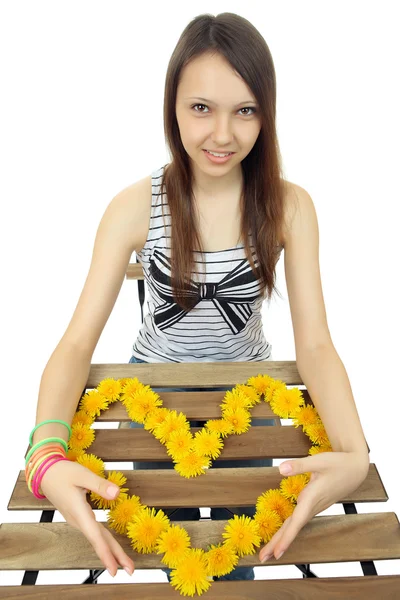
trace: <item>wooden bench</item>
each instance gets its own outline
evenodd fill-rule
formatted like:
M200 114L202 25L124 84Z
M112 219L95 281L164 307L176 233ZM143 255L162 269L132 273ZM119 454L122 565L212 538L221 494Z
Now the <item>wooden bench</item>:
M328 600L338 598L353 599L400 598L400 575L377 576L374 560L400 559L400 529L397 515L392 512L357 514L356 502L386 502L388 497L375 464L370 464L368 475L363 484L348 497L339 499L345 514L314 517L300 532L292 544L277 562L274 557L263 565L295 565L302 575L302 579L273 579L249 581L214 581L204 598L255 599L274 597L281 599ZM36 600L78 598L127 598L132 596L143 599L179 598L180 594L168 583L143 583L109 584L93 587L77 584L65 585L35 585L39 570L83 569L90 571L82 583L96 584L104 569L94 550L82 533L65 523L53 523L54 507L47 499L37 499L28 491L23 469L18 475L7 509L14 511L41 511L39 523L8 523L0 525L0 570L25 570L21 586L0 586L0 598L16 598ZM183 478L174 470L120 470L127 478L129 493L139 495L143 503L157 508L254 506L256 498L267 489L278 487L282 478L277 467L211 469L204 475L190 479ZM307 403L312 402L301 380L294 361L263 361L257 362L178 363L158 364L92 364L84 392L95 387L106 377L122 378L137 377L140 381L153 387L202 387L233 386L261 372L301 388ZM311 442L300 428L283 426L278 418L276 427L253 427L245 434L226 438L220 460L244 458L298 458L307 455ZM106 462L161 461L170 460L164 447L145 429L103 429L96 429L96 439L88 450ZM190 421L220 417L220 404L225 392L205 391L201 392L172 392L160 393L164 406L185 412ZM226 521L202 519L182 522L191 537L193 547L204 547L220 540ZM364 576L319 578L310 566L314 563L339 563L359 561ZM133 559L136 569L165 568L160 555L135 553L128 538L111 530L113 535ZM128 422L128 416L123 405L117 401L97 418L97 422ZM277 418L264 401L252 409L253 419ZM258 553L238 559L238 566L260 566ZM127 277L139 279L141 267L130 265Z

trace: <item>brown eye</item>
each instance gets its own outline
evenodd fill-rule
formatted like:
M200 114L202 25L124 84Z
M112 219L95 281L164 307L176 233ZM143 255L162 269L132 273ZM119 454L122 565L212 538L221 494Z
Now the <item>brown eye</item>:
M194 108L199 106L206 107L206 105L200 104L196 104L191 107L193 110ZM200 111L196 111L194 112L198 112ZM202 112L201 110L200 112Z
M245 107L239 110L249 110L253 111L253 113L244 115L242 116L251 116L251 115L256 113L257 112L255 108L253 107Z

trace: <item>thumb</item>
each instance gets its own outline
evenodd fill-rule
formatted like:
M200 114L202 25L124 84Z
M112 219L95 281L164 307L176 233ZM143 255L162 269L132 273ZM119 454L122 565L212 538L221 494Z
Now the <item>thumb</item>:
M103 497L107 499L114 499L118 496L120 492L120 488L116 485L111 483L107 480L101 478L100 489L97 493Z
M290 462L288 461L285 462L280 464L279 467L279 471L281 475L290 475L294 474L293 465L293 461Z
M88 469L86 467L83 476L84 481L82 483L82 487L86 489L87 493L91 491L102 497L106 499L114 499L119 495L120 491L119 486L97 475Z
M279 467L280 474L285 476L301 474L311 470L309 462L305 462L310 460L308 459L314 457L308 457L304 459L298 459L281 463Z
M326 459L326 455L329 453L322 453L308 456L303 458L283 462L279 466L279 470L280 474L285 476L311 473L317 471L321 471L325 468L327 460Z

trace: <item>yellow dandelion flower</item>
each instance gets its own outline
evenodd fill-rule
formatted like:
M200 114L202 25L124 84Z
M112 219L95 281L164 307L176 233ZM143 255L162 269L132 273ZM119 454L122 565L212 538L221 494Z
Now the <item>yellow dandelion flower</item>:
M121 488L121 486L125 484L127 481L127 477L122 473L118 471L108 471L108 481L111 482Z
M254 554L256 547L260 545L261 541L261 538L257 530L257 526L252 518L251 518L246 515L234 515L233 519L229 519L222 534L225 539L225 543L235 551L240 557L249 554Z
M311 446L309 450L309 455L313 455L324 452L333 452L333 449L331 445L322 445L320 446Z
M164 407L162 408L156 408L151 412L149 413L144 422L144 429L153 432L156 427L164 421L166 416L170 411L170 410Z
M162 402L158 394L150 390L143 389L136 392L130 403L128 410L129 417L135 422L143 424L148 415L155 409L161 406Z
M298 475L290 476L284 479L280 483L280 489L283 496L288 499L293 501L297 501L298 496L305 487L309 482L309 478L304 474L300 474Z
M259 394L255 388L249 385L243 384L238 384L235 389L241 392L247 396L251 401L253 406L261 402L260 394Z
M197 454L201 456L208 456L215 460L220 454L223 444L218 433L201 429L200 431L196 432L193 443L193 451Z
M252 408L253 404L251 399L241 391L231 390L233 391L227 391L225 395L224 399L221 405L220 404L222 412L223 412L228 408L236 409L241 408L247 409Z
M178 563L183 557L190 546L190 537L185 529L178 525L170 525L167 529L160 534L156 544L158 554L165 554L161 560L161 561L169 567L172 568L176 567Z
M80 423L79 423L72 427L71 426L72 433L68 443L70 449L79 450L85 449L90 446L93 442L95 438L95 433L94 429Z
M233 433L233 428L232 424L225 420L226 419L212 419L205 422L205 427L210 431L216 432L223 438Z
M197 548L190 548L185 556L185 560L179 562L176 568L171 571L171 585L183 595L188 596L200 595L209 589L211 584L208 578L207 571L207 565L204 550Z
M182 476L188 478L197 476L205 473L205 469L210 467L211 461L208 457L198 455L192 451L191 451L176 463L174 467L177 472Z
M71 461L77 462L79 456L83 456L85 453L85 451L81 449L77 448L69 448L67 453L66 455L68 459L69 460L73 460Z
M304 426L303 429L304 433L309 437L313 444L317 444L321 446L327 446L331 445L328 435L322 422L322 421L315 424Z
M108 409L109 403L106 397L99 393L97 389L93 389L85 393L80 400L79 409L86 411L91 417L100 416L100 411Z
M282 526L283 522L276 511L272 510L262 510L256 512L253 518L257 526L257 531L260 536L263 543L267 543L280 528Z
M105 465L104 462L93 454L84 453L77 458L76 462L87 468L97 475L105 477L104 476Z
M225 575L232 571L237 565L239 558L233 548L225 544L211 545L205 555L207 566L207 571L210 576L217 576L217 577Z
M145 508L133 516L133 521L127 524L127 534L131 541L132 548L141 553L151 553L156 551L156 547L157 539L163 531L169 527L169 519L161 509L156 512L155 508Z
M250 426L251 418L249 411L243 408L232 409L228 408L224 411L223 416L224 420L231 424L233 428L233 433L238 435L248 431Z
M296 428L300 426L307 426L316 424L322 421L321 420L314 406L308 405L304 405L298 409L293 416L293 426Z
M84 425L91 426L95 420L95 418L88 414L86 411L82 410L78 410L74 415L71 422L71 426L80 423Z
M108 402L112 403L119 399L120 394L122 389L119 381L112 378L106 378L99 383L97 387L98 392L107 398Z
M157 426L154 431L153 434L161 443L165 444L169 439L172 432L173 431L183 428L185 428L190 432L190 425L185 415L181 412L178 414L176 410L171 410L165 417L164 421Z
M297 388L289 389L285 388L276 390L273 394L270 402L271 408L279 417L287 419L292 417L294 413L300 406L304 404L304 399L301 391Z
M275 393L279 391L283 391L287 390L286 384L280 380L277 380L273 379L269 387L266 391L264 395L264 401L268 403L270 403L271 402L273 398Z
M142 504L139 497L135 495L132 495L122 499L120 502L116 503L114 507L110 509L107 515L107 520L110 527L118 533L126 535L128 523L133 521L134 516L138 514L143 509L148 507Z
M125 380L125 383L122 388L121 393L120 399L123 404L132 399L137 392L144 389L144 388L151 389L149 386L145 386L136 378L129 378Z
M247 385L252 387L256 390L259 395L262 395L266 393L276 380L267 375L259 374L256 376L250 377L247 381Z
M121 389L122 391L124 387L130 379L131 378L119 378L118 381L119 381L121 386Z
M256 504L256 510L260 512L264 510L275 511L277 512L281 520L284 521L293 513L294 508L294 504L284 497L279 489L272 489L265 492L258 497Z
M169 439L166 443L167 452L174 460L178 461L190 452L193 441L193 437L190 431L187 430L187 428L182 428L174 431L170 434Z

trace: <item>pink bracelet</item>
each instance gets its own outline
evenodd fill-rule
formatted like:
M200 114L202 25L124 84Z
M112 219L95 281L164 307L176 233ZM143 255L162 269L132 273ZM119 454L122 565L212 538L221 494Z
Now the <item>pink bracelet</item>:
M60 460L67 460L69 459L59 456L55 456L53 455L44 460L42 464L38 468L33 478L32 485L32 491L35 496L40 499L46 498L46 496L40 494L39 491L42 479L45 473L52 464L54 464Z
M40 474L41 468L46 465L49 461L54 459L55 455L51 454L50 456L44 457L37 467L35 471L32 476L31 486L32 490L32 494L33 492L36 497L39 497L39 489L41 481Z
M32 491L36 498L41 499L47 498L39 493L39 490L42 479L48 468L54 464L59 461L68 460L67 458L59 456L50 456L39 466L33 478L32 485Z
M56 451L48 451L47 453L45 452L35 460L28 477L27 480L28 489L32 492L32 482L36 472L40 466L40 465L44 463L47 458L49 458L60 455L65 457L65 453Z

